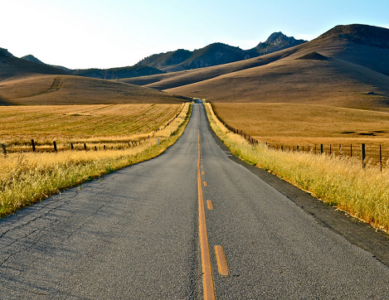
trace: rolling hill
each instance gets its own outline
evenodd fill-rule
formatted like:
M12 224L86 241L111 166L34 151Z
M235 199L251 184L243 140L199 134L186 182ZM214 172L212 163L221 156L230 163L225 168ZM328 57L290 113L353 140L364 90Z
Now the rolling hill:
M0 48L0 105L50 105L59 104L63 105L70 104L114 104L147 103L176 103L191 100L184 97L172 95L157 90L119 82L91 78L71 75L64 71L42 63L37 63L15 57L5 49Z
M122 104L145 103L177 103L192 100L187 98L173 95L153 89L112 81L69 75L37 75L5 81L0 82L0 100L6 105L64 105L87 104Z
M209 76L218 72L211 68L202 69L201 75L192 72L178 77L164 78L158 82L151 83L145 86L153 87L157 86L167 91L193 97L205 98L213 102L227 102L304 103L370 109L389 109L389 30L384 28L357 24L335 27L314 40L294 47L257 58L218 67L219 76ZM209 79L205 79L208 73Z

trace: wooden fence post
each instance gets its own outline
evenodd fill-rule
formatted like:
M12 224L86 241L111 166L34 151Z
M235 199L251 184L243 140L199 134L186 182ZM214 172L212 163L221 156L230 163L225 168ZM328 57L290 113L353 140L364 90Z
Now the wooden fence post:
M352 144L350 144L350 156L352 159L353 153Z
M71 145L71 150L74 150L74 146L72 142Z
M36 148L35 149L35 144L34 139L31 140L33 152L35 152Z
M365 144L362 144L361 147L361 151L362 167L364 168L366 167L365 160L366 156L365 149Z
M329 148L330 146L329 151L330 156L332 153L331 149L332 151L331 147L331 143L329 146Z
M341 143L339 146L339 156L341 156Z
M283 153L283 146L281 146L281 150Z
M84 143L84 149L86 152L87 148L86 143Z
M299 152L299 146L296 146L296 152Z
M97 146L95 146L95 151L97 151Z
M323 150L323 144L320 144L320 153L323 154L324 150L323 152L324 148Z
M106 145L104 145L104 150L106 150Z
M3 151L4 156L6 156L7 155L6 146L4 143L2 144L1 144Z
M55 141L53 141L54 149L55 152L57 152L57 146Z

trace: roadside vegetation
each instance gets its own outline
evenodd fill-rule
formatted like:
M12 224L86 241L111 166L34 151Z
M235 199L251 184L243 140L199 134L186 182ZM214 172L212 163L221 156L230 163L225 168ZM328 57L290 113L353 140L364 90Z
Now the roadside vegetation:
M130 165L150 159L159 155L176 142L183 132L190 118L192 107L190 103L186 103L178 117L170 121L169 125L139 145L116 150L86 151L74 151L66 150L56 153L39 152L13 153L0 157L0 218L8 215L19 209L32 204L64 190L81 184ZM147 121L152 122L152 118Z
M268 148L266 144L251 145L241 136L233 133L223 126L214 113L210 104L206 103L206 108L211 127L232 153L248 163L268 171L304 190L308 191L315 197L330 205L334 206L378 228L389 231L389 171L386 167L381 173L378 167L370 166L362 170L360 160L356 158L342 158L326 155L314 155L309 153L282 151Z

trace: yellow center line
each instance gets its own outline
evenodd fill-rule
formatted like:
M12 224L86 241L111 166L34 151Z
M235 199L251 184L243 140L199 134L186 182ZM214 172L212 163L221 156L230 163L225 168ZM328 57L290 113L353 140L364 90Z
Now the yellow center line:
M210 255L208 239L206 227L205 212L203 194L201 181L200 166L200 131L199 129L198 138L199 152L199 156L197 168L198 190L199 217L199 233L201 253L202 264L203 280L203 286L204 300L210 300L215 299L214 285L213 281Z
M209 186L206 184L208 183L204 181L204 186Z
M225 277L229 276L229 271L223 248L223 247L219 245L214 247L217 261L219 274L224 277Z
M207 200L207 206L208 210L213 210L213 204L211 200Z

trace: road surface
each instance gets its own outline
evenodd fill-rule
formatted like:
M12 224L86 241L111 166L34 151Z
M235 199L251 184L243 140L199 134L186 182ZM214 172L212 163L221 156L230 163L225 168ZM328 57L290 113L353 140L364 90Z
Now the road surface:
M192 117L184 133L177 143L159 157L124 169L55 196L0 221L0 299L204 299L204 275L204 251L209 251L212 290L205 296L218 299L389 299L389 269L369 252L351 243L341 235L324 226L283 194L238 163L230 159L231 154L217 144L210 130L202 104L194 104ZM218 257L222 261L224 252L228 275L220 275L214 246L224 249ZM198 232L205 225L207 240ZM200 192L203 196L203 207L198 207L201 201Z

